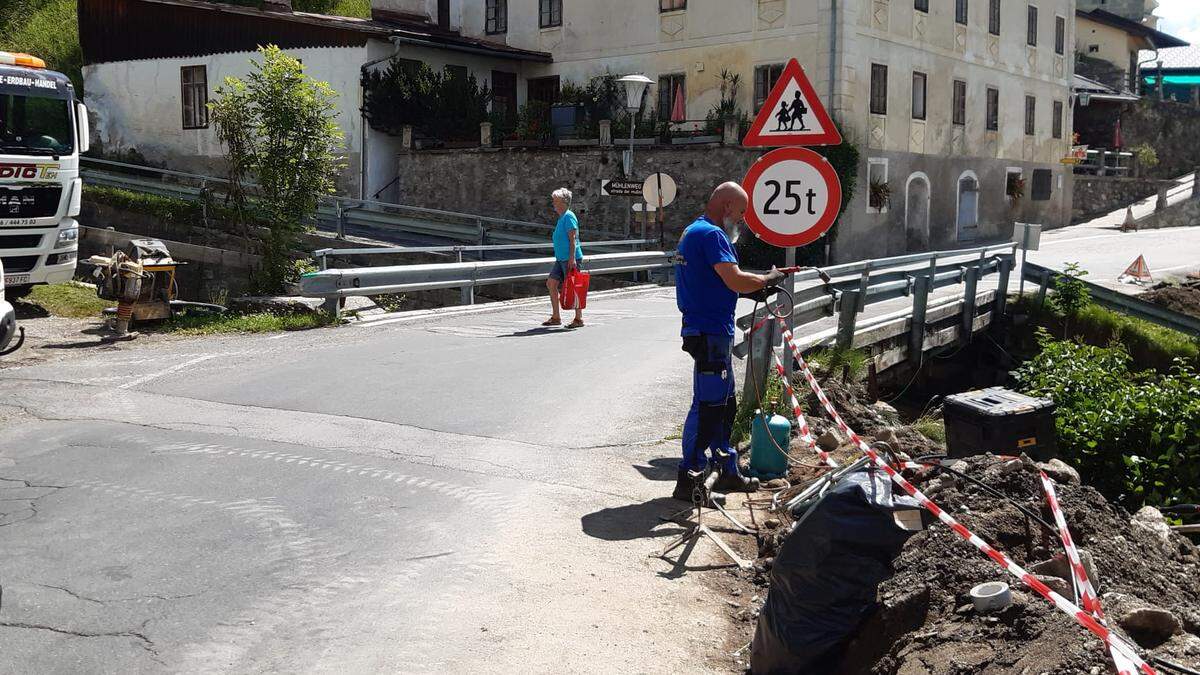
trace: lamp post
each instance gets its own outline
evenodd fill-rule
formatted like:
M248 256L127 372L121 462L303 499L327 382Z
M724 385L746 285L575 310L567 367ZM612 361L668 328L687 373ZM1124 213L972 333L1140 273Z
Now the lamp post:
M633 143L635 127L635 115L640 109L643 96L646 89L652 80L641 74L622 76L617 81L624 85L626 96L626 108L630 117L630 142L628 152L627 176L631 175L633 168Z

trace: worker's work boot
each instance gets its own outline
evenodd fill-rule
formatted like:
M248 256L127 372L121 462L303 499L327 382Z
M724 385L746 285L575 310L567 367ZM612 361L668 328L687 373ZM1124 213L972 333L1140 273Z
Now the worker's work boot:
M695 486L695 481L689 474L688 470L679 467L677 475L677 482L672 495L674 499L690 503L693 503L693 494Z
M754 492L759 489L760 481L756 478L746 477L737 472L731 473L723 473L713 486L713 491L722 493L737 492Z

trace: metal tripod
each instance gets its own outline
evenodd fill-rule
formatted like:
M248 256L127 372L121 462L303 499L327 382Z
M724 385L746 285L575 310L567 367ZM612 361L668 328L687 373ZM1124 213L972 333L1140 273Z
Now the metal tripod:
M689 518L686 524L685 532L666 546L657 557L666 558L667 554L685 544L693 544L703 536L710 538L727 557L741 569L749 569L753 565L742 558L715 532L703 523L704 507L706 503L710 505L741 531L750 534L755 534L754 530L749 529L738 521L724 509L725 494L711 492L720 472L711 467L707 470L707 475L701 483L700 478L705 475L705 471L689 471L689 476L693 479L694 487L692 496L693 506L675 513L663 520L675 522L681 516L694 511L694 520Z

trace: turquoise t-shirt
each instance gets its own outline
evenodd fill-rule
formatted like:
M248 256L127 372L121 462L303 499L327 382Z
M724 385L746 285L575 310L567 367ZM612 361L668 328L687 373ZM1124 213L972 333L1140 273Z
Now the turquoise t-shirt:
M574 258L578 260L583 258L583 254L580 239L578 235L579 226L577 217L572 211L568 210L558 219L552 238L554 247L554 252L556 260L564 262L571 259L569 234L573 229L576 233L576 238Z

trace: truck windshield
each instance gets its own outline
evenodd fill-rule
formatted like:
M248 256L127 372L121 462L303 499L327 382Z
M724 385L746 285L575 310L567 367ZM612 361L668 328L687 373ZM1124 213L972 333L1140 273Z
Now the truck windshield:
M0 154L66 155L72 153L74 146L74 129L70 112L69 101L57 98L0 93Z

